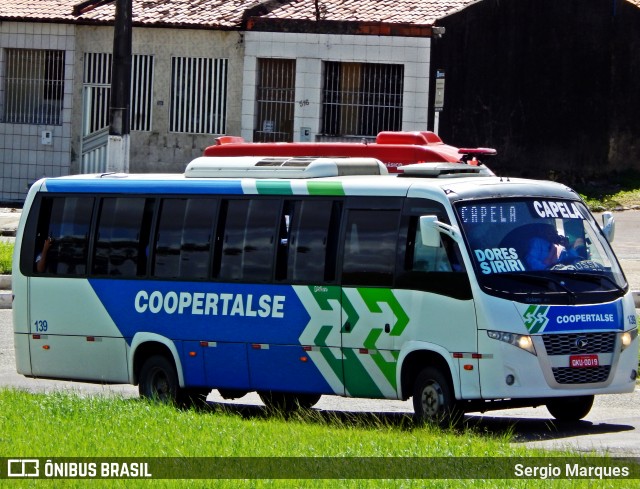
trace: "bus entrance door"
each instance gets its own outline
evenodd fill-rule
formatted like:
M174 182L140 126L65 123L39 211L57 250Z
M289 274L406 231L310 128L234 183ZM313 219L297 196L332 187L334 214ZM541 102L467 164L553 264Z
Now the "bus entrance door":
M408 321L407 316L390 289L382 288L344 288L342 296L343 321L342 334L346 395L357 397L386 398L397 398L396 371L398 352L393 349L393 338L402 332Z

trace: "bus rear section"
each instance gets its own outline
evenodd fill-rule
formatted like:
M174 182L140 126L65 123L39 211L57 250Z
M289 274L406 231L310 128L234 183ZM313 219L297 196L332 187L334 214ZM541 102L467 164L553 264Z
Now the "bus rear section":
M190 163L184 175L88 175L40 180L29 192L16 238L14 270L14 329L18 372L27 376L139 385L140 395L182 402L204 397L213 388L229 399L257 390L265 403L281 407L311 406L323 395L388 399L412 399L417 417L446 423L460 420L463 413L520 405L545 405L560 419L584 417L595 394L632 391L637 373L638 343L632 296L607 240L580 199L560 184L496 178L469 164L411 165L399 176L391 176L377 159L201 158ZM559 261L546 270L538 263L551 255L550 237Z

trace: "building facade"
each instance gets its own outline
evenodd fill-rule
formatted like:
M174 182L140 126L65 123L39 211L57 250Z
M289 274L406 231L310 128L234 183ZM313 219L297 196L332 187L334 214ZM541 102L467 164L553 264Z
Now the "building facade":
M382 130L427 130L432 26L436 18L473 0L416 2L411 0L328 0L322 3L291 0L244 1L200 0L197 5L177 0L134 2L131 73L129 172L182 172L187 164L222 135L242 136L246 141L312 141L373 139ZM115 8L107 3L74 16L74 0L43 0L36 5L24 0L0 0L0 203L20 204L29 188L38 178L106 171Z

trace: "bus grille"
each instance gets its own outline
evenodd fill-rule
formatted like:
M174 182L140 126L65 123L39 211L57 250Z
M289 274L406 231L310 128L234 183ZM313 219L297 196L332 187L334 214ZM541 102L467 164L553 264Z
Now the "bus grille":
M559 384L581 384L605 382L608 379L611 367L610 365L591 368L570 368L568 367L552 368L555 379Z
M563 355L609 353L614 351L616 336L616 332L608 332L604 333L552 334L543 335L544 344L548 355ZM578 346L579 340L586 341L587 346L582 348Z
M551 356L560 355L603 354L613 352L616 344L616 332L608 332L604 333L579 333L542 335L547 354ZM607 382L610 373L611 365L589 368L575 368L565 367L551 368L557 384L582 384Z

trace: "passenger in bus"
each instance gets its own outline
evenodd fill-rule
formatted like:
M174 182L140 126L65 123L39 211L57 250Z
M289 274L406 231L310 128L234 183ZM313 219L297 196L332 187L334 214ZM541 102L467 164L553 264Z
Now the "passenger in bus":
M36 267L36 271L39 273L43 273L46 271L47 263L47 257L49 250L51 246L55 241L53 237L49 236L44 242L42 250L36 257L35 261Z
M553 226L549 226L543 233L530 239L527 252L525 256L525 261L528 270L545 270L550 269L559 264L566 265L571 264L586 258L585 251L584 239L578 238L572 243L565 237L558 234Z

